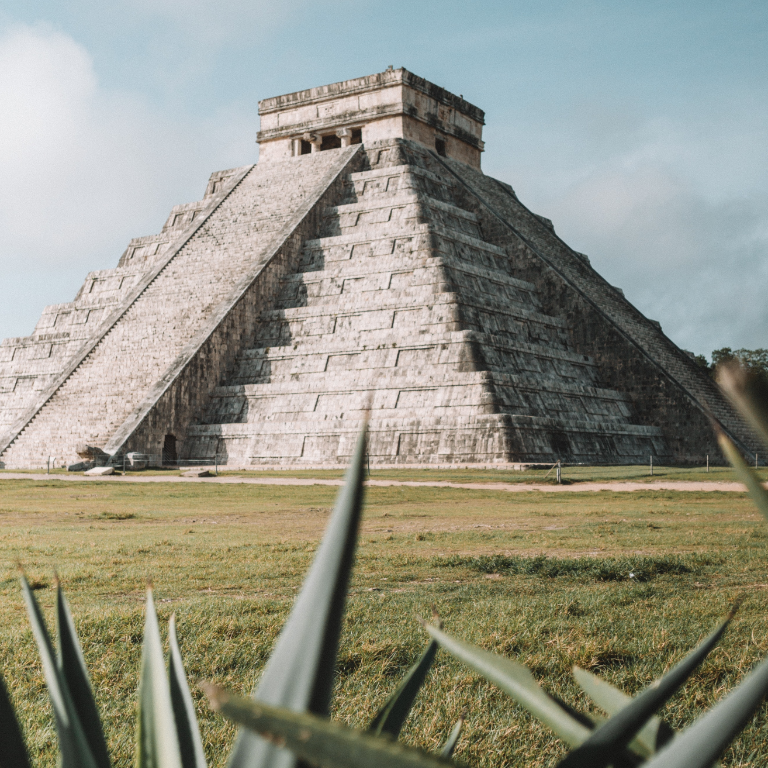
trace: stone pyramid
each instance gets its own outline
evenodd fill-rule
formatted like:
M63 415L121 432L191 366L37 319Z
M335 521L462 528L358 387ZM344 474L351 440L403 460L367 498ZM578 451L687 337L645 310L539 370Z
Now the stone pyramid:
M211 175L203 201L174 207L161 234L132 240L115 269L90 273L73 303L47 306L31 337L6 339L0 347L0 464L10 468L43 466L50 455L70 463L89 453L114 458L135 450L162 459L216 460L231 466L331 466L346 462L365 414L370 412L370 462L379 465L491 465L562 461L596 463L693 462L717 454L708 417L715 418L745 452L756 450L756 440L704 371L599 275L557 236L550 221L527 210L510 186L481 172L483 114L477 107L401 68L383 73L261 101L260 163Z

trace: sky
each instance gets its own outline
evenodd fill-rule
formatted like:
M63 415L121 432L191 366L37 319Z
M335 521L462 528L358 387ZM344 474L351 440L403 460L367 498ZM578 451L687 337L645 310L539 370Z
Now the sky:
M44 305L72 301L88 271L115 267L130 238L159 232L173 204L201 199L210 172L257 161L258 99L403 66L486 110L484 171L511 184L527 207L553 220L557 232L573 249L588 254L594 267L682 347L708 356L714 348L768 347L768 11L766 0L601 1L403 2L276 0L0 0L0 338L31 334Z

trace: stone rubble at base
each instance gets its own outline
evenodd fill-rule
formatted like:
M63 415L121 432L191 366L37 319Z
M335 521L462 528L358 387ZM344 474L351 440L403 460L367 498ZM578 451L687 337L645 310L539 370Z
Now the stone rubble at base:
M5 340L0 347L0 467L44 467L47 455L76 462L78 447L93 446L117 457L130 452L233 465L332 466L346 463L363 420L370 413L370 462L379 465L479 465L557 461L645 463L652 454L660 461L692 462L718 453L705 411L710 411L745 450L754 449L754 437L695 363L590 267L588 259L561 242L550 220L529 212L508 185L485 176L480 169L483 111L402 69L261 101L260 163L212 174L203 201L174 207L160 235L133 239L115 269L90 273L73 303L47 306L32 336Z

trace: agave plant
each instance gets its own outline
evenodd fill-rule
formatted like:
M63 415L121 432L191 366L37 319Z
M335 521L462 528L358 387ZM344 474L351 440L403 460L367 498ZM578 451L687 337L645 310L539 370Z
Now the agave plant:
M768 658L760 663L728 696L686 729L676 734L657 714L718 644L738 606L734 606L719 626L669 672L632 698L584 669L573 668L576 681L606 717L582 714L541 688L529 670L517 661L482 649L446 633L438 620L421 623L430 637L425 650L365 730L353 729L328 719L336 659L349 579L352 570L364 492L365 434L363 430L325 535L303 585L251 699L239 697L211 683L200 683L215 710L241 726L227 768L292 768L300 763L332 768L432 768L455 764L451 757L460 737L463 716L453 728L439 754L431 754L396 741L439 647L495 685L545 724L571 748L558 765L562 768L620 768L642 764L648 768L706 768L712 765L754 714L768 691ZM178 646L173 616L169 628L170 653L167 673L152 592L148 588L141 670L135 760L137 768L204 768L206 764L194 708ZM56 722L62 768L110 768L110 760L75 628L64 594L57 583L58 644L55 651L34 594L22 574L22 589L41 658ZM29 768L31 763L9 698L0 678L0 768ZM768 410L759 408L748 385L735 375L722 386L768 443ZM768 518L768 494L727 438L721 434L721 444L763 514Z

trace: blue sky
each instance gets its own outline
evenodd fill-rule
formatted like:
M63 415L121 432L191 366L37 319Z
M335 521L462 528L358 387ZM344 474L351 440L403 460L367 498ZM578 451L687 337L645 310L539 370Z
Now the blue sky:
M559 234L574 248L590 255L593 265L681 346L706 355L719 346L768 348L768 2L749 2L577 2L334 2L235 0L69 0L65 2L0 0L0 337L30 334L44 305L72 300L87 271L113 267L131 237L158 232L172 205L200 198L211 171L254 162L258 99L401 66L466 97L486 111L484 171L512 184L529 208L552 219Z

